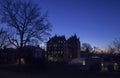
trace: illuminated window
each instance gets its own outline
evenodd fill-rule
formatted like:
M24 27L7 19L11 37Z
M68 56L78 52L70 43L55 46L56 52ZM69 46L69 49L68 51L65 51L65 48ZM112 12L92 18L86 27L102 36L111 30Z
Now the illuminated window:
M53 47L57 47L57 44L54 44Z
M60 43L60 41L57 42Z
M25 59L23 58L20 59L21 63L21 64L25 64Z
M52 61L53 59L53 57L49 56L48 55L48 60Z
M18 65L20 61L22 63L20 64L25 64L25 59L24 58L20 58L20 59L21 60L17 59L17 63Z

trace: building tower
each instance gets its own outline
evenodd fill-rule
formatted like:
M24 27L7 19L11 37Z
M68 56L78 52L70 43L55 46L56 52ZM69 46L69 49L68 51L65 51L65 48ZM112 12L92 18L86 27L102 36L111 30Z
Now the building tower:
M68 44L67 48L68 46L68 51L69 57L68 55L69 60L75 59L76 58L80 58L80 42L78 37L77 39L76 33L75 35L70 37L67 41L67 46Z
M66 56L65 55L66 49L67 51L66 46L66 40L65 36L57 36L55 35L54 37L50 38L50 39L47 43L47 57L48 61L58 62L62 62L66 60L65 58Z
M80 43L79 38L77 38L76 34L73 36L72 36L66 40L65 36L57 36L55 35L54 37L50 38L48 42L47 43L47 55L46 53L48 61L57 62L63 62L70 61L77 58L80 58Z

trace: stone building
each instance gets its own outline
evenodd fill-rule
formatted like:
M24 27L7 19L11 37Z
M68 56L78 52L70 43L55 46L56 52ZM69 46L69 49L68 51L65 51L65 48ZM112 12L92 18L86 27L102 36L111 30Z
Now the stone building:
M67 45L68 53L68 59L71 60L76 58L80 58L80 44L79 37L78 39L76 35L73 35L75 36L71 36L67 41Z
M61 62L71 61L71 60L76 58L79 57L80 57L80 44L79 37L78 39L76 35L69 37L71 38L66 39L65 36L57 36L55 35L54 37L50 38L48 42L47 43L47 48L46 59L47 57L48 61Z
M50 39L47 43L47 57L48 61L56 61L54 62L59 61L65 61L65 52L67 52L67 51L66 47L67 48L66 44L66 40L65 36L55 36L51 38Z

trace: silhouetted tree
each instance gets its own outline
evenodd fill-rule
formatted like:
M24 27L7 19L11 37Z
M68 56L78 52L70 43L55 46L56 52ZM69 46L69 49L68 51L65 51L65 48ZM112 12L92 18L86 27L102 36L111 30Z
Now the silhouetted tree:
M91 52L92 50L92 46L88 43L82 43L82 50L84 51Z
M116 51L119 52L120 52L120 38L116 38L115 40L114 38L113 45L113 49L114 47Z
M108 46L108 51L110 52L120 52L120 38L117 38L113 40L111 45ZM110 50L111 51L109 51L109 50Z
M107 49L109 53L114 53L116 49L112 46L110 45L108 45L108 49Z
M1 49L5 47L10 45L9 41L8 40L8 35L6 31L2 28L0 30L0 47Z
M92 52L95 53L103 51L99 48L100 47L95 46L94 45L93 50Z
M0 12L1 18L0 18L2 22L6 24L8 28L9 36L8 38L11 44L15 45L14 46L18 48L18 55L19 63L21 62L20 59L23 56L24 52L23 54L23 49L22 49L24 45L25 45L30 41L33 39L39 40L42 41L49 35L50 35L49 30L50 32L51 26L48 20L47 19L47 13L43 14L42 15L41 9L38 5L33 2L29 0L0 0Z
M9 37L9 39L10 43L17 47L22 47L28 43L32 39L40 40L44 40L48 35L50 35L49 31L51 27L51 26L48 20L47 19L47 13L43 14L41 13L41 9L38 5L33 2L28 0L29 1L19 0L1 0L0 3L0 12L2 24L3 23L7 24L7 27L10 27L11 31L9 32L13 34Z
M28 43L30 45L35 46L39 45L38 42L39 41L35 39L31 39Z

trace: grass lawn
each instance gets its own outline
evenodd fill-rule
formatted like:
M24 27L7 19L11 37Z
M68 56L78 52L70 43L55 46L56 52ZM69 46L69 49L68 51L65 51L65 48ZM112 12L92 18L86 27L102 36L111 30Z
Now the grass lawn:
M54 68L38 69L39 70L33 69L31 66L31 69L27 69L23 68L21 70L21 68L19 69L15 67L12 67L13 70L6 68L8 69L0 69L0 78L120 78L120 72L103 72L105 73L101 72L92 72L76 70L68 69L58 68Z

